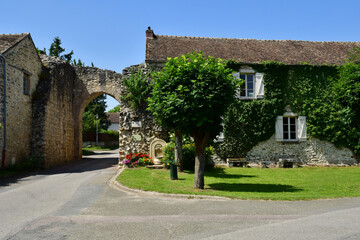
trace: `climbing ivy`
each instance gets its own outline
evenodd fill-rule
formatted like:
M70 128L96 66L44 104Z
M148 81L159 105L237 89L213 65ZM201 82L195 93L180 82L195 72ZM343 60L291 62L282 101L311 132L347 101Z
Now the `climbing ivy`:
M349 63L342 66L318 66L307 64L291 65L275 62L263 62L262 64L248 65L256 71L264 73L264 80L265 94L263 99L249 100L236 100L227 111L224 117L224 127L225 141L216 145L216 153L221 157L244 157L249 150L260 142L268 139L274 134L276 117L285 113L285 106L289 105L293 112L307 117L307 130L308 135L332 142L337 146L350 148L355 154L360 155L360 109L359 105L360 93L360 63ZM242 64L231 61L227 65L235 71L239 70Z

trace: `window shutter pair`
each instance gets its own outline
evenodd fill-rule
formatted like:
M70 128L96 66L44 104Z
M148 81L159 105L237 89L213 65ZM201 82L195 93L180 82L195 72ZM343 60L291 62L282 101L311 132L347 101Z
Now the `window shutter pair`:
M304 116L298 116L297 119L297 139L300 141L306 141L307 136L306 131L306 117ZM278 141L283 141L283 118L282 116L278 116L276 120L275 129L275 140Z

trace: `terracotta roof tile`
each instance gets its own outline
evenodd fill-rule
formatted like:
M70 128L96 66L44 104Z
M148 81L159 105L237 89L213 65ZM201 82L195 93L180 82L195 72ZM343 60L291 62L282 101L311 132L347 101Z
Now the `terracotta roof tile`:
M228 59L233 59L245 63L260 63L267 60L272 61L277 61L292 65L306 62L310 64L319 65L325 64L332 65L340 65L344 63L348 56L349 51L356 47L360 47L360 42L323 42L309 41L287 40L267 40L245 39L216 38L194 37L168 36L164 35L154 35L154 37L146 37L146 53L145 62L164 62L169 57L175 57L183 54L201 50L204 54L219 58Z
M109 121L112 123L119 123L119 119L120 113L118 112L116 113L107 113Z

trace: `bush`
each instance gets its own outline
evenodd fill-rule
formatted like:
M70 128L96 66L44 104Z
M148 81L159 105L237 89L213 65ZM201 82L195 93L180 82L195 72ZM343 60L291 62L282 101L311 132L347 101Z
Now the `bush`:
M187 144L183 144L183 169L186 170L194 170L195 164L195 144L193 143L185 143ZM170 142L164 149L164 156L162 160L163 164L168 167L171 163L175 163L174 160L174 146L175 146L173 142ZM213 168L214 164L212 160L213 148L214 147L210 146L206 148L205 163L205 169L208 169Z

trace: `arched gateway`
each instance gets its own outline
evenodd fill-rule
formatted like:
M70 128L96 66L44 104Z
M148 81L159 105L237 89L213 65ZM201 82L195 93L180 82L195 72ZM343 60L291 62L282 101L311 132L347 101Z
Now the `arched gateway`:
M110 95L120 102L121 107L119 123L119 155L121 157L130 152L142 152L149 153L149 147L151 142L162 133L152 120L148 113L133 111L120 99L125 90L122 84L123 75L112 71L89 67L72 66L58 59L47 56L41 56L44 67L40 76L39 82L35 92L32 105L33 105L32 142L31 144L32 152L43 160L46 167L81 158L82 148L82 116L85 108L92 99L102 94ZM123 70L125 76L130 73L130 68ZM133 66L132 68L138 69L142 68L142 71L147 71L141 66Z

